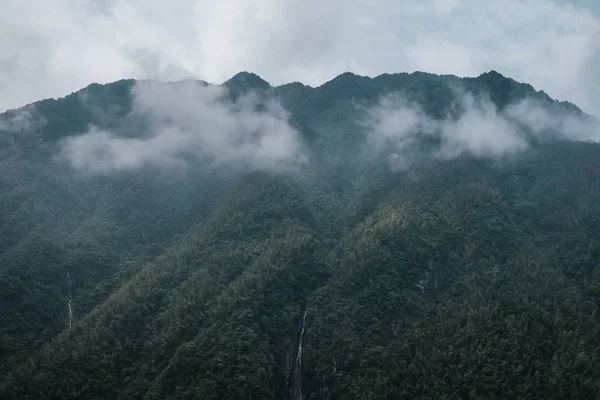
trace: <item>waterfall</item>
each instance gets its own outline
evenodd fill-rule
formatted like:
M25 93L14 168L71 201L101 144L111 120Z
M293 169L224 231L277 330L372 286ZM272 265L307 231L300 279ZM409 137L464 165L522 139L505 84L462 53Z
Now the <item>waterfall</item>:
M68 301L68 306L69 320L68 324L69 328L69 331L72 327L72 321L73 317L72 306L72 301L70 298Z
M71 289L72 291L71 279L69 270L67 268L66 273L68 288L68 304L67 302L68 308L68 316L69 318L68 325L70 331L72 327L73 316L72 303L72 298Z
M308 306L305 311L302 319L302 323L301 330L298 342L298 348L294 367L293 382L293 391L292 400L303 400L302 387L302 362L303 340L304 335L305 331L305 326L306 318L308 311Z

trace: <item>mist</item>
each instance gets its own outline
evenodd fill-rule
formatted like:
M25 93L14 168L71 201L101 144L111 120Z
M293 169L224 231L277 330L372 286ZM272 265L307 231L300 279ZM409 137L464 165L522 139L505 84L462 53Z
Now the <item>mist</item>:
M226 89L220 86L213 86L197 81L183 81L175 83L164 83L153 81L138 81L132 89L133 105L130 117L143 120L145 129L141 132L113 132L90 126L88 132L66 139L61 145L60 158L68 160L75 168L90 173L108 173L119 170L131 170L150 165L169 168L185 167L191 161L200 161L212 166L231 166L283 170L299 166L306 161L306 152L299 133L288 123L289 115L280 104L257 93L250 93L233 102L228 99Z
M262 92L251 92L233 101L225 87L206 84L201 81L186 80L175 83L163 83L155 81L137 81L132 89L132 111L126 119L144 122L135 128L107 130L92 126L84 133L70 137L61 143L60 156L78 170L89 173L102 174L151 166L166 168L184 168L192 162L201 162L203 166L223 167L232 166L243 169L263 169L273 171L296 170L309 160L309 151L300 134L289 122L290 115L277 100ZM558 139L596 141L600 139L600 129L596 118L559 108L555 104L533 98L526 98L510 104L500 111L486 94L475 94L454 86L452 102L444 117L435 119L417 103L409 100L399 92L381 97L376 105L362 110L359 123L365 131L368 152L376 157L385 157L393 170L407 169L417 157L426 156L446 160L466 155L482 158L495 158L521 153L533 144ZM423 143L436 144L423 153ZM344 157L343 153L330 156Z
M9 133L32 130L43 123L43 119L37 113L34 105L30 105L14 110L10 110L0 115L0 131L9 132Z
M431 156L442 159L453 159L465 154L482 158L493 158L520 153L528 149L532 140L542 142L556 138L583 141L600 141L600 130L598 122L595 118L585 115L566 114L553 110L551 106L535 99L527 98L511 104L500 111L487 95L475 95L458 88L454 92L454 102L445 118L436 120L425 112L419 104L408 100L401 93L395 93L382 97L377 105L367 110L367 119L363 124L367 129L367 139L370 148L378 154L388 151L390 165L395 169L403 169L410 165L416 155L418 144L430 138L440 143Z

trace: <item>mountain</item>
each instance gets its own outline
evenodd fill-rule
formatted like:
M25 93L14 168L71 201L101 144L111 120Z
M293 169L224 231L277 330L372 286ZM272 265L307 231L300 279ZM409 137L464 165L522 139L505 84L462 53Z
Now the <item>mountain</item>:
M345 73L316 88L297 82L274 87L254 73L242 72L220 86L192 80L171 83L125 80L103 85L93 84L64 98L43 100L0 116L0 398L15 399L479 399L591 399L600 397L600 209L600 153L598 121L570 103L551 99L546 93L492 71L473 78L416 73L385 74L374 78Z

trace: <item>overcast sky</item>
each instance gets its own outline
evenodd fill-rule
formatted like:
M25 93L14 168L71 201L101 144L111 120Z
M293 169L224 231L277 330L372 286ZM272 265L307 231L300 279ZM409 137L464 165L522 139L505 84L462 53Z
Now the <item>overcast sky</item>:
M493 69L521 81L525 81L559 99L573 101L589 112L600 114L600 10L597 0L297 0L44 0L2 0L0 19L0 110L17 107L46 97L60 97L94 82L104 83L130 77L168 80L198 78L219 84L241 70L254 71L273 84L297 81L316 86L345 71L372 76L383 73L420 71L471 76Z

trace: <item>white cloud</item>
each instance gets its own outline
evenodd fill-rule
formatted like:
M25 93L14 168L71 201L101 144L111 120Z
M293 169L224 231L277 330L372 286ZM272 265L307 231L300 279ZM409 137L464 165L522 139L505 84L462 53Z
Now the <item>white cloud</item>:
M67 139L62 145L61 157L69 161L75 168L92 173L107 173L116 170L128 170L150 165L165 167L183 167L190 158L201 159L215 166L234 165L256 168L292 168L306 161L304 149L298 132L287 123L288 115L279 104L267 99L265 109L257 112L257 105L263 104L257 96L249 95L233 103L224 100L225 91L222 87L202 85L192 81L187 81L176 84L163 84L151 81L140 81L133 88L134 102L133 116L143 116L150 127L141 136L129 137L91 127L88 132Z
M463 93L458 97L462 112L458 119L454 120L450 119L444 122L441 128L441 142L440 155L445 158L452 158L467 153L482 157L492 157L524 151L528 146L526 141L515 125L499 114L494 104L487 97L476 97L468 93Z
M393 143L395 150L401 152L413 144L417 142L417 135L433 135L439 128L439 122L434 120L424 112L418 104L410 103L397 93L393 93L380 99L379 105L367 111L368 116L364 124L367 129L368 135L367 139L372 147L377 151L383 151L388 147L389 143Z
M219 83L243 69L256 72L275 84L298 80L315 86L348 69L365 75L415 70L462 75L475 75L493 69L547 91L551 96L576 102L588 111L599 111L597 89L590 87L590 80L597 76L598 41L593 38L600 29L600 18L588 10L563 1L539 0L506 0L501 2L474 0L377 1L260 0L180 1L176 4L155 0L46 0L9 0L0 15L0 53L0 109L18 106L44 97L64 95L94 81L105 82L128 77L171 79L194 77Z
M383 97L376 106L368 110L365 125L367 129L370 148L379 154L384 153L390 154L390 163L394 169L402 169L408 167L419 152L418 146L425 139L434 139L438 141L437 149L433 152L433 156L445 159L451 159L466 154L486 158L492 158L520 153L530 147L528 139L535 138L542 141L561 135L564 139L577 140L600 140L600 128L598 121L565 113L559 113L550 109L551 105L528 98L509 105L501 113L486 95L476 96L459 88L453 88L455 101L447 116L441 120L436 120L424 112L418 104L409 102L397 93Z
M463 6L461 0L433 0L432 9L433 7L434 12L438 14L445 15L449 14Z
M33 104L19 109L10 111L0 116L0 132L8 132L12 133L31 130L44 124L44 120L39 114Z
M583 141L600 141L600 127L597 120L582 118L569 114L560 114L549 109L538 101L530 99L525 99L519 102L509 105L504 112L504 115L513 121L517 122L526 128L533 134L540 137L550 132L561 135L569 139Z

